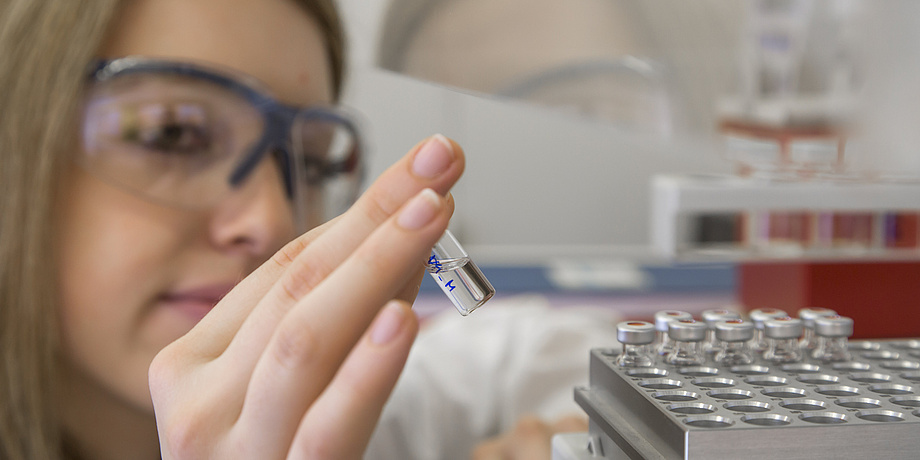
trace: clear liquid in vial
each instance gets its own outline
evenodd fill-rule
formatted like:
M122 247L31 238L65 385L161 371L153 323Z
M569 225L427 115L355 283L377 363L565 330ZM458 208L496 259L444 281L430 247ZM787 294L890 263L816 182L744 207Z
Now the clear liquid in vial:
M483 304L493 296L495 292L494 288L474 262L468 257L453 259L438 260L433 257L425 267L433 279L452 302L461 314L465 316Z

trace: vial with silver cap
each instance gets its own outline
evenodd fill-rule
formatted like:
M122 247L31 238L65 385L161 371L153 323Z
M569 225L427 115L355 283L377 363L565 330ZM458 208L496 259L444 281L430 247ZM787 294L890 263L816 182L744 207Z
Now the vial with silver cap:
M628 321L617 324L617 339L622 345L622 351L616 359L616 365L623 367L650 367L654 362L654 356L650 349L650 345L654 342L656 333L654 325L648 322L642 321Z
M719 351L719 342L716 337L716 324L721 321L736 319L740 319L740 315L734 311L723 309L710 309L702 312L701 317L708 327L707 335L703 345L704 354L713 355Z
M811 353L813 359L821 361L825 363L851 361L851 355L848 350L848 338L853 334L854 326L854 321L850 318L837 315L833 316L822 317L815 319L815 334L817 338L817 344L815 348Z
M714 356L714 361L723 366L730 366L750 364L755 360L749 344L753 336L754 328L751 322L740 319L731 319L717 322L715 325L715 334L719 343L718 350Z
M816 319L822 317L833 316L837 314L834 310L825 308L811 307L798 310L798 317L802 320L804 330L800 345L803 350L808 353L816 347L817 343L817 339L814 332Z
M801 337L803 329L802 321L797 318L787 317L768 319L763 322L763 331L767 341L767 347L763 354L763 359L775 363L791 363L800 362L803 356L799 344L799 338Z
M665 358L665 362L672 365L683 366L702 365L705 361L705 356L702 349L702 343L705 338L708 327L702 322L691 319L680 319L669 323L668 335L674 343L674 347Z
M427 262L427 271L461 314L465 316L481 306L495 294L495 289L448 229L432 249L431 255Z
M654 350L657 355L664 357L673 349L673 343L668 334L668 325L670 322L682 319L692 319L692 314L683 311L671 310L657 311L654 316L655 328L657 332L656 336L656 340L654 344Z
M751 344L752 350L756 353L762 353L767 347L767 341L764 335L764 320L779 318L788 316L786 312L782 310L770 308L752 309L748 314L749 318L753 323L755 329Z

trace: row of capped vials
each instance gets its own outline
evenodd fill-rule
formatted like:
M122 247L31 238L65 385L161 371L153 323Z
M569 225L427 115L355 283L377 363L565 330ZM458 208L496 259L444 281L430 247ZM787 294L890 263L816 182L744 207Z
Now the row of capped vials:
M720 309L703 311L700 320L683 311L660 311L655 314L654 324L643 321L627 321L617 324L617 337L623 348L615 363L623 367L648 367L658 362L680 366L701 365L710 360L718 365L727 366L751 364L759 357L765 361L778 364L800 362L807 358L826 363L852 360L848 348L848 339L853 333L853 320L827 308L807 308L799 310L797 319L778 309L756 309L748 312L748 319L743 319L738 312Z

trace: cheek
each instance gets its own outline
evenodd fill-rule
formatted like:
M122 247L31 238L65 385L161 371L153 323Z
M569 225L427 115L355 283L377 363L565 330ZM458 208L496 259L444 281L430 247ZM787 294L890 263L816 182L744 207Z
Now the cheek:
M60 202L58 231L56 238L59 267L61 338L65 354L76 366L103 380L118 382L135 381L145 386L147 365L154 354L169 341L158 343L146 339L144 318L170 274L169 259L182 246L181 233L176 231L178 224L167 230L166 223L173 224L149 205L134 197L124 194L77 172L64 197Z

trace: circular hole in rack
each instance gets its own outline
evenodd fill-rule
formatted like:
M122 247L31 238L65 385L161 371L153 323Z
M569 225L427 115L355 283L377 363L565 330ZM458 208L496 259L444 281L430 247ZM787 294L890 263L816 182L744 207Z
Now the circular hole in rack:
M914 391L912 387L906 385L892 384L881 384L871 385L867 388L872 392L888 395L900 395L913 394Z
M769 373L771 371L768 367L757 365L738 365L730 368L731 372L734 373L744 375L760 375Z
M891 347L892 346L899 349L910 350L920 350L920 340L912 339L913 340L898 341L891 343Z
M741 420L745 423L762 426L779 426L791 424L791 419L790 417L777 414L754 414L752 415L746 415L741 417Z
M626 372L628 376L632 377L643 378L648 378L665 377L669 375L668 371L664 369L654 368L638 368L634 369L631 369Z
M760 392L767 396L781 398L798 398L806 396L806 391L803 389L792 387L780 387L776 388L765 389Z
M779 403L780 406L790 410L805 411L809 411L822 410L826 408L826 403L822 401L809 399L803 399L801 400L797 400L783 401Z
M848 420L846 415L839 413L826 411L824 412L813 412L801 414L799 418L804 421L819 424L835 424L846 423Z
M693 392L676 390L670 391L661 391L650 394L652 397L663 401L672 401L676 402L685 401L690 401L699 399L699 394Z
M837 383L839 380L838 376L823 374L806 374L808 375L803 375L797 378L798 381L806 384L825 385Z
M725 409L737 412L746 412L748 413L765 412L772 410L772 406L766 402L756 401L738 401L734 402L729 402L722 405Z
M897 352L886 350L878 350L876 351L870 351L864 352L860 354L863 358L877 360L897 360L901 355Z
M686 376L697 377L717 375L719 371L717 368L698 366L693 367L684 367L679 369L679 373Z
M784 371L794 373L816 373L820 371L820 367L816 365L804 363L794 363L790 364L785 364L780 367Z
M864 341L860 342L848 342L848 350L861 351L875 351L880 349L881 345L876 342L867 342Z
M856 412L856 417L865 420L877 422L895 422L904 421L905 418L903 413L887 410L863 410Z
M707 414L715 412L716 408L710 404L698 403L678 403L674 404L671 404L665 407L670 411L682 414Z
M842 362L833 364L832 366L834 370L843 371L868 371L871 367L868 363L856 362L850 361L848 362Z
M752 385L763 386L779 386L787 384L787 379L782 377L774 376L755 376L753 377L749 377L744 379L745 382Z
M691 381L691 383L697 386L709 388L725 388L735 386L736 382L733 380L728 378L710 377L704 377L700 378L697 378Z
M694 427L707 428L723 428L731 426L734 422L730 419L725 417L712 415L704 415L702 416L694 416L688 417L683 420L683 423Z
M891 403L904 406L915 407L920 407L920 396L898 396L888 399Z
M913 370L920 369L920 362L917 362L905 360L895 360L893 361L886 361L879 364L882 367L886 369L899 370Z
M901 374L901 377L908 380L920 382L920 371L914 371L912 372L906 372Z
M752 398L755 395L751 392L746 390L736 389L721 389L717 390L711 390L705 394L713 398L729 400L746 399Z
M659 379L651 379L639 381L638 385L646 389L669 390L680 388L682 384L679 380L665 379L661 378Z
M911 356L920 358L920 350L913 350L915 351L910 351L909 353Z
M845 407L853 409L872 409L881 407L881 402L875 399L859 397L850 397L848 398L840 398L836 400L836 404Z
M864 372L862 373L855 373L850 375L849 379L860 382L865 383L884 383L889 381L893 378L890 375L878 373Z
M854 396L859 395L859 389L854 387L842 385L834 385L830 386L818 386L815 391L823 395L832 396Z
M920 409L916 409L918 410L915 410L911 413L915 416L920 417Z

